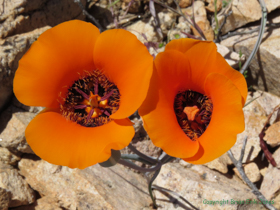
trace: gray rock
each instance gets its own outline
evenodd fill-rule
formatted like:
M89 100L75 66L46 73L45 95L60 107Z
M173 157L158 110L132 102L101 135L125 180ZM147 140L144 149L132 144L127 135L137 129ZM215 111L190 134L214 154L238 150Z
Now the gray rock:
M25 130L30 121L33 119L36 114L27 112L19 112L13 113L6 111L0 115L0 130L3 130L0 134L0 140L1 138L0 145L1 147L5 147L14 152L15 153L19 152L24 153L33 153L33 152L30 147L27 143L25 137Z
M230 31L232 31L236 29L249 23L254 22L258 20L262 17L261 7L258 1L256 0L247 0L245 1L233 0L232 3L229 3L228 7L224 9L218 14L218 18L219 26L221 25L224 20L224 13L228 14L228 13L231 9L232 13L229 17L228 17L224 26L223 25L222 33L224 34ZM280 7L280 0L264 0L267 10L268 13ZM213 27L215 28L216 24L214 22Z
M278 8L280 8L280 0L264 0L264 1L266 5L267 10L269 13L274 10Z
M206 166L211 169L214 169L222 173L226 174L228 171L228 165L230 165L232 163L230 159L227 154L223 154L222 156L208 163L204 164Z
M263 90L274 94L280 96L280 72L277 67L280 62L280 47L279 43L280 29L279 27L270 30L264 34L264 38L260 46L259 50L253 59L249 67L248 80L249 85L252 85L254 88ZM232 50L237 52L241 51L247 57L250 55L256 42L257 38L258 32L247 34L234 36L226 39L221 42L222 45L226 46ZM280 23L280 18L279 16L269 20L270 23ZM238 32L245 31L249 29L239 29ZM255 27L249 28L254 29Z
M251 182L258 182L260 180L261 176L259 169L256 163L252 162L251 163L245 164L243 167L245 173ZM241 180L242 180L242 178L238 170L237 169L237 168L232 169L234 170L234 171Z
M209 13L210 12L214 13L215 11L215 1L213 0L204 0L206 1L208 5L207 4L206 9ZM217 0L216 3L217 12L219 12L222 8L223 1L221 0Z
M180 166L180 164L173 163L164 165L158 177L155 181L156 185L170 190L177 193L177 195L173 194L163 193L157 190L155 192L157 203L162 207L158 209L170 210L181 209L193 209L195 207L199 209L230 209L230 210L243 208L244 209L264 209L261 205L243 204L239 205L236 203L231 205L232 201L246 202L246 200L257 200L255 196L247 186L241 182L235 179L231 179L224 176L219 173L209 169L207 167L200 165L191 165L187 168ZM178 194L194 206L193 207L183 201L177 196ZM224 202L223 204L217 203L214 206L208 203L206 203L212 201Z
M237 141L235 145L231 149L237 160L240 156L240 152L243 145L243 141L246 135L248 139L243 160L243 163L250 162L254 160L258 155L261 150L260 145L259 135L264 125L268 118L269 114L271 114L273 110L280 102L280 98L270 93L259 91L254 92L249 92L246 103L247 105L243 108L244 112L245 120L245 131L242 133L237 135ZM274 113L270 122L273 123L276 117L277 113Z
M203 32L205 36L208 41L213 41L214 39L214 32L210 25L210 23L207 18L207 14L204 2L200 1L194 1L194 3L193 7L182 9L183 13L188 14L188 16L192 16L194 11L194 15L196 23L200 28ZM191 28L194 34L195 35L199 37L200 37L200 35L197 30L193 27L191 25Z
M152 25L152 20L150 19L147 23L141 20L138 21L127 27L126 26L126 30L130 31L132 33L137 36L137 37L142 43L149 42L159 42L161 39L157 34L153 26Z
M43 196L45 197L40 198L33 203L34 204L22 206L14 208L12 209L15 210L62 210L62 208L60 208L58 202L57 204L57 200L52 197L47 196Z
M280 121L277 122L273 124L266 130L265 134L264 139L267 143L273 147L279 146L280 144Z
M10 192L11 194L11 199L9 203L9 207L15 207L23 205L27 205L33 203L35 200L35 195L34 191L30 188L26 181L21 177L16 169L0 169L0 187Z
M12 0L10 1L0 0L0 111L12 94L12 83L15 71L18 65L18 61L40 34L46 30L50 26L54 26L62 22L73 19L85 19L79 6L74 1L64 0L59 1L53 0ZM86 4L86 0L82 0L82 4Z
M12 153L6 148L4 148L0 147L0 161L6 164L12 165L16 165L16 164L20 159L20 157L15 155Z
M247 99L246 103L250 102L251 101L252 102L243 108L245 119L245 129L242 133L237 135L237 140L235 144L231 149L231 150L233 154L236 159L239 159L242 146L246 135L248 137L246 146L245 153L243 160L243 163L249 162L254 160L258 155L261 150L260 145L259 134L261 131L267 119L267 116L265 111L264 110L263 106L261 106L258 102L259 99L253 100L259 96L260 96L260 93L256 92L258 93L249 93Z
M123 0L122 3L122 8L125 12L128 8L128 12L131 13L137 13L141 12L143 5L142 7L141 2L140 0L136 0L132 2L131 1L133 0Z
M158 12L158 16L160 24L160 27L162 31L163 37L160 36L157 32L154 23L154 17L152 17L147 21L145 21L141 20L134 23L127 27L126 28L127 30L136 35L139 40L143 43L148 42L153 42L157 43L161 42L164 37L168 36L169 31L172 27L174 25L175 27L177 14L168 11L168 10L164 10L160 12ZM185 29L189 28L185 25ZM181 27L183 26L178 26Z
M23 34L10 37L3 40L0 39L0 110L11 96L13 91L12 87L14 74L18 66L18 62L20 59L29 48L32 43L38 38L41 33L50 28L49 26L42 28L34 30L34 31Z
M187 38L187 34L191 34L191 32L190 25L186 22L184 21L183 17L179 17L179 23L174 26L176 27L171 27L171 28L168 33L167 35L169 40L177 39L179 35L179 38ZM185 32L183 33L181 32ZM186 33L185 35L184 33L185 33Z
M225 46L224 46L220 44L216 43L217 49L217 50L225 59L229 65L236 69L240 68L239 67L239 63L243 64L245 60L245 55L239 56L239 54L233 51L232 51Z
M41 160L35 160L23 158L19 163L20 173L25 177L27 182L37 191L42 195L46 195L56 200L59 204L59 206L70 210L82 209L112 209L116 210L121 209L141 209L149 205L151 201L147 189L147 183L144 177L129 170L119 165L109 168L103 168L98 165L91 166L83 170L75 169L53 165Z
M179 1L179 5L181 8L185 8L191 5L192 3L192 1L190 0L181 0Z
M273 167L270 163L267 170L262 183L261 186L260 191L268 200L272 200L274 198L279 194L280 186L280 175L279 177L280 171L280 148L279 148L274 152L273 157L277 165L277 167ZM278 205L279 207L279 202Z
M260 5L257 0L248 0L244 1L234 0L230 4L229 6L232 13L227 19L225 24L223 28L222 27L222 32L223 34L233 30L247 24L248 23L256 21L260 19L261 17L261 9ZM223 14L221 13L218 17L219 26L221 25L225 18Z
M257 91L257 92L253 94L255 94L255 96L262 96L257 99L258 102L262 107L266 115L268 116L272 113L274 108L278 105L280 104L280 97L277 96L273 94L266 92L261 91ZM270 124L273 124L275 121L278 115L277 112L274 112L270 120Z
M28 32L38 28L44 27L48 25L50 26L54 26L62 22L73 19L84 19L85 17L81 15L82 12L79 6L73 1L63 0L59 1L53 0L14 0L10 1L0 0L0 10L2 13L0 20L0 38L4 38L13 35ZM82 0L82 2L85 6L85 0Z
M3 210L8 210L9 205L11 197L11 193L7 191L7 190L0 187L0 209Z
M177 14L176 14L173 12L171 12L167 10L162 10L164 11L158 12L159 22L160 20L160 25L162 32L164 36L165 37L166 37L168 32L172 27L172 25L176 23L176 20Z

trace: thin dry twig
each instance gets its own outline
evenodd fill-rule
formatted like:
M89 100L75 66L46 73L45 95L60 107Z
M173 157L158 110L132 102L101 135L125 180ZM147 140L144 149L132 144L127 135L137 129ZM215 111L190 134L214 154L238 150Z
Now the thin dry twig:
M163 38L163 34L161 29L160 26L160 21L157 14L155 9L154 0L150 0L149 3L149 8L151 13L154 18L154 22L156 29L157 32L161 38Z
M113 19L115 26L115 28L118 28L118 23L117 16L115 14L114 9L112 3L112 2L113 1L109 0L110 9Z
M251 61L255 55L258 50L261 43L262 39L265 29L267 18L267 12L266 5L264 1L265 0L259 0L262 10L262 16L260 29L258 38L253 50L252 51L252 52L240 71L240 73L242 73L243 74L244 72L248 67Z
M180 12L179 14L183 17L185 21L187 21L190 25L194 27L200 35L202 39L206 40L206 38L203 32L200 27L196 24L194 12L194 1L192 1L192 15L191 17L188 13L183 13L180 6L179 7L179 2L178 4L177 0L174 0L175 4L176 4L177 8ZM185 14L189 17L188 18L185 16ZM189 18L191 21L188 20L188 19Z
M128 12L131 6L135 1L136 0L131 0L128 4L126 10L122 16L121 18L124 18Z
M83 5L80 0L74 0L75 3L79 3L78 4L82 11L84 15L85 15L98 27L101 32L105 30L104 29L95 18L86 11Z
M260 30L260 27L255 28L250 30L242 31L229 32L225 35L221 36L221 40L223 40L233 36L240 35L251 34ZM280 23L268 23L270 24L266 24L266 27L264 32L266 32L270 30L270 29L275 27L276 28L280 26Z
M190 206L192 207L192 209L198 210L198 208L197 208L193 205L187 200L183 197L177 193L168 189L155 185L154 186L153 184L152 189L157 190L161 192L165 192L169 194L172 194L186 203Z
M267 120L263 127L263 128L260 134L259 133L260 142L260 146L263 151L265 156L270 163L275 167L277 167L277 165L271 153L270 153L264 140L265 132L266 131L270 120L274 112L280 109L280 103L279 105L275 107L270 115L269 115Z
M215 42L219 42L223 40L224 38L225 37L221 36L221 31L225 24L227 19L232 13L232 11L230 11L226 14L224 14L224 19L219 28L218 27L217 37L215 41Z
M264 196L258 189L249 179L245 173L243 168L242 166L242 162L245 152L246 145L247 141L247 135L244 140L243 145L240 156L238 162L235 158L230 150L227 152L232 162L233 162L242 178L245 182L252 190L252 191L266 208L270 210L278 210L271 204L270 204Z
M203 32L199 26L198 26L194 20L195 19L189 16L191 15L186 14L188 17L188 18L185 16L185 13L183 13L177 1L175 0L174 1L177 7L177 8L179 11L176 10L171 7L170 7L164 3L158 0L154 0L152 1L162 6L179 15L183 17L186 22L187 22L196 29L199 33L202 39L206 40L205 36Z

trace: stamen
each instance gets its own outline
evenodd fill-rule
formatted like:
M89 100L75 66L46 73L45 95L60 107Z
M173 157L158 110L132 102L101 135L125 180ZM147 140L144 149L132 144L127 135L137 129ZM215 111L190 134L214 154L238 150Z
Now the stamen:
M89 96L81 90L76 87L74 89L84 97L85 99L89 100Z
M97 95L98 95L98 82L96 80L94 87L94 94Z
M109 112L106 110L105 109L103 113L108 116L110 116Z
M84 109L88 106L86 105L81 104L76 106L75 105L74 109Z
M94 109L91 109L89 113L88 112L87 121L89 121L94 112Z
M114 90L111 90L108 94L102 97L101 97L100 101L103 101L109 98L114 92Z

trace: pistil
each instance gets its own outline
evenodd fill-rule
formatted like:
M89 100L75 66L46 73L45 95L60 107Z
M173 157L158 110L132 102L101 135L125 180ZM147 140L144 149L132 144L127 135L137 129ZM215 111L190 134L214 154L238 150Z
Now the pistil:
M194 121L197 114L200 110L199 110L197 106L194 106L190 107L185 107L183 111L187 116L188 118L188 120L193 121Z

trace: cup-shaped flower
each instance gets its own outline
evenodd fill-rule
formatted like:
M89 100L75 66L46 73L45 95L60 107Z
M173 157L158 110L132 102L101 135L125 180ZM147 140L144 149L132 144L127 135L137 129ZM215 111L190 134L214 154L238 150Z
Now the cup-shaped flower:
M134 135L134 129L128 117L138 109L146 97L153 68L152 69L153 58L143 44L130 32L120 29L109 30L100 34L98 29L92 24L77 20L73 20L58 25L44 32L21 59L14 80L14 93L18 100L27 106L42 106L46 108L33 119L27 127L25 134L28 143L36 154L48 162L73 168L84 168L107 160L111 154L111 149L119 150L127 146Z
M149 89L147 97L139 110L139 114L141 115L144 122L144 126L155 146L162 148L165 152L171 156L181 158L190 163L197 164L203 164L211 161L220 156L232 147L236 141L236 135L244 130L244 115L242 110L247 96L247 85L243 75L230 67L222 56L217 51L216 45L211 42L206 42L189 39L172 40L166 47L165 51L158 54L154 61L154 71L151 80L151 85Z

